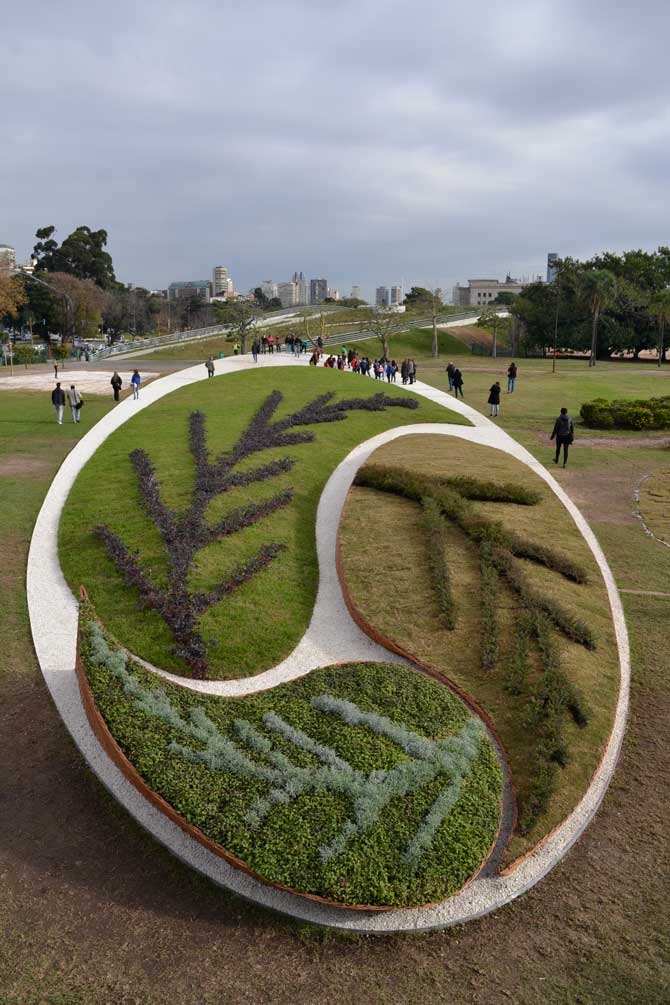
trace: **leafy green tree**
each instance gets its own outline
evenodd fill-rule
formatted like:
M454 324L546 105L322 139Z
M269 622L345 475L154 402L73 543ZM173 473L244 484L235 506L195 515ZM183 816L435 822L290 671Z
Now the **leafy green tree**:
M67 273L83 280L89 279L105 290L115 289L116 283L112 259L105 249L108 236L105 230L92 231L88 226L80 226L67 237L59 247L53 236L56 227L50 226L36 231L37 242L34 248L33 257L37 260L36 271L42 271Z
M216 305L218 321L229 328L230 336L240 344L240 354L247 353L247 341L258 316L259 310L245 300L239 299Z
M517 297L517 294L507 291L503 291L498 293L493 303L499 305L512 305Z
M260 286L254 289L254 298L256 303L259 307L264 309L268 307L270 303L270 297L269 299Z
M617 291L617 282L613 273L606 269L583 270L579 277L579 297L591 314L592 330L589 366L596 366L598 342L598 323L601 313L614 302Z
M670 319L670 290L666 289L655 294L651 301L650 308L655 318L658 331L658 366L661 367L665 357L665 347L664 338L665 328Z
M13 356L14 362L18 365L24 364L26 369L27 369L28 364L35 362L36 356L35 351L32 344L25 344L21 345L15 345L13 349Z

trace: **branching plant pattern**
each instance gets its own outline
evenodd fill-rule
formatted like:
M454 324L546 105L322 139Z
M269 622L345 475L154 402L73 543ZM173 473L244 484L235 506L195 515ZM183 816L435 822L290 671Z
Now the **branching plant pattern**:
M190 590L189 577L197 553L202 549L250 526L288 505L293 497L293 489L286 489L261 502L244 505L231 510L214 524L207 521L208 506L213 499L235 488L251 485L290 472L296 460L287 456L249 470L237 470L241 462L265 450L292 446L313 441L316 434L302 427L345 420L347 412L356 410L383 411L388 407L416 408L418 403L414 398L391 397L381 393L365 398L336 400L333 392L321 395L283 419L274 418L283 396L275 390L264 401L231 450L212 459L207 446L204 414L194 411L189 418L190 449L195 465L196 475L189 506L183 512L175 512L165 504L152 461L144 449L136 449L130 455L137 479L145 511L160 532L168 558L166 582L159 582L137 553L131 551L116 533L104 524L93 529L127 583L138 591L141 603L157 611L169 628L175 641L175 654L187 663L194 677L205 678L208 672L207 643L199 626L203 615L268 566L286 546L276 542L265 543L258 552L206 592Z

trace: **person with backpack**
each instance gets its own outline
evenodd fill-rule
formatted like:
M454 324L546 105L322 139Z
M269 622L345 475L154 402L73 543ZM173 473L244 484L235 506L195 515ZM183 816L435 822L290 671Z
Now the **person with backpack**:
M515 383L518 371L516 363L512 362L509 367L507 371L508 381L507 389L507 393L513 393L515 389Z
M459 368L455 368L452 376L453 382L454 394L457 399L460 391L461 400L463 397L463 377L461 372Z
M496 381L491 387L489 393L488 402L490 406L490 417L497 417L499 414L501 387L500 382Z
M556 448L554 460L555 465L559 462L561 447L563 448L563 468L567 466L569 446L574 442L574 423L568 412L567 408L562 407L559 416L556 418L551 436L551 440L556 440Z
M63 414L65 403L65 394L62 389L59 381L51 395L51 400L56 412L57 420L58 425L62 425Z

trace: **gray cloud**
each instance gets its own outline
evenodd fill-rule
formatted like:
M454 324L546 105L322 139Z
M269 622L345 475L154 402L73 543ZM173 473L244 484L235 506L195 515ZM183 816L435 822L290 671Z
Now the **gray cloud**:
M3 12L4 67L0 87L6 143L0 163L0 238L27 255L35 228L54 222L62 236L81 223L107 228L119 278L160 287L174 279L206 276L214 263L227 263L242 289L267 276L282 280L297 267L343 288L397 281L450 284L472 276L540 272L548 249L581 256L603 248L652 247L670 240L665 184L670 153L670 118L664 53L670 15L661 0L619 10L603 0L583 4L517 0L471 4L360 0L333 5L319 0L253 0L242 6L205 0L104 4L80 0L61 5L38 1Z

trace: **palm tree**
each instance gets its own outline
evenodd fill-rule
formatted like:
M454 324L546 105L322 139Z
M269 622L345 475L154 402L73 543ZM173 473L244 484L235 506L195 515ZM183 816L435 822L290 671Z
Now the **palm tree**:
M650 309L655 318L659 333L658 356L658 367L662 366L664 354L664 334L666 323L670 322L670 290L666 289L655 294L650 304Z
M592 321L592 328L591 351L589 361L589 366L595 366L597 354L597 336L598 322L602 311L612 304L617 292L617 284L615 275L606 269L595 269L582 272L579 278L579 295L581 300L591 313Z

